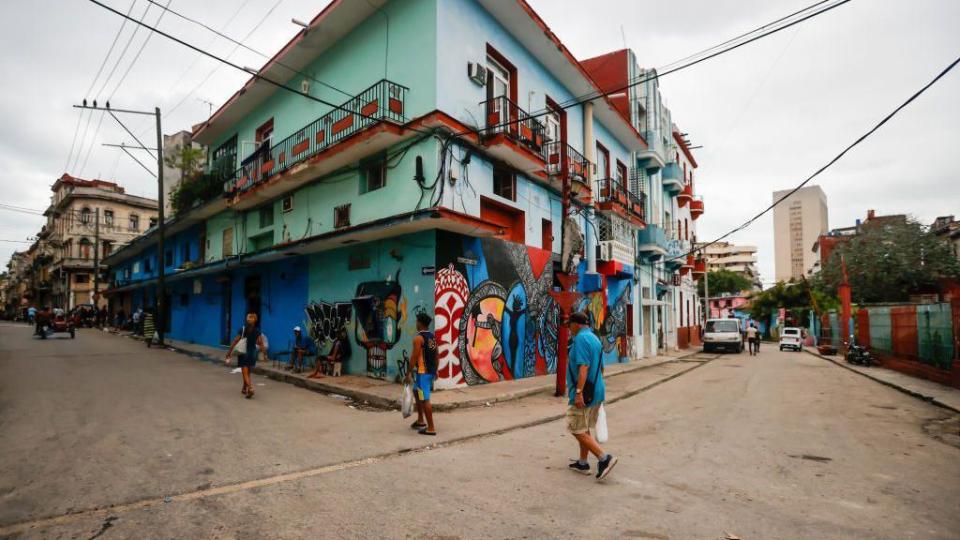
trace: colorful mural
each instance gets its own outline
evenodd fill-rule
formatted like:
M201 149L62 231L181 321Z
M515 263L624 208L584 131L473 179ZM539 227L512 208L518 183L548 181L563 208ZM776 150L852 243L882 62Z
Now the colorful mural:
M385 379L387 375L387 364L386 351L392 348L400 339L402 332L401 326L406 317L406 301L402 295L402 288L399 280L400 272L398 269L394 278L382 281L369 281L358 284L355 297L352 301L357 323L354 330L356 341L367 350L367 372L370 377Z
M438 265L442 268L437 274L435 284L435 325L439 351L438 388L451 388L465 384L473 385L545 374L555 371L558 310L549 294L553 284L552 254L548 251L494 239L478 239L442 233L438 237Z
M605 289L585 294L583 298L574 305L574 310L586 313L590 319L591 327L600 339L602 344L605 362L618 362L627 349L627 314L631 297L632 287L628 279L612 302L608 302L608 296L605 291L614 289L618 283L613 280L606 280Z

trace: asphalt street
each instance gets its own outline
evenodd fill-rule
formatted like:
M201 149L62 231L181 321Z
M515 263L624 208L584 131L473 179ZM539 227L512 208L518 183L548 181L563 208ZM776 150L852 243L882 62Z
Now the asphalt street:
M398 412L367 410L345 400L257 377L257 398L242 399L239 376L222 367L170 351L149 350L140 342L91 330L79 333L76 339L34 340L25 326L0 324L0 538L560 538L741 539L802 538L960 538L960 450L928 435L923 427L950 413L805 353L778 352L768 344L760 355L710 355L610 378L611 395L622 399L607 406L611 436L607 449L622 459L615 471L602 483L566 470L577 449L562 422L563 402L548 395L438 415L439 438L426 440L409 429Z

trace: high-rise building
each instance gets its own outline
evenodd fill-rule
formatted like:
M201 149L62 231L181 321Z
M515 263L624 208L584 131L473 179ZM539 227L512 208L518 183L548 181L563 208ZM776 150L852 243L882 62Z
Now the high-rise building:
M753 287L757 289L761 288L761 281L759 272L756 267L757 259L757 247L752 245L738 245L727 242L716 242L703 247L702 243L696 247L702 249L709 273L724 270L730 271L744 276L751 280Z
M807 274L819 257L809 249L820 235L828 231L827 198L820 186L808 186L798 190L774 208L775 277L777 281L787 281L791 279L798 279ZM789 190L773 192L773 202L790 193Z

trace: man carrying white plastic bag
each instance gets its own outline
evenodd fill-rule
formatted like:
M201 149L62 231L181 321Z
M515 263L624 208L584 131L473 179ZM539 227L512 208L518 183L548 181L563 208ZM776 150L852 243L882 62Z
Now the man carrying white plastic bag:
M567 374L567 385L569 396L566 418L568 430L579 443L579 460L571 460L570 469L585 474L591 473L587 454L592 453L598 460L596 478L601 481L608 476L618 462L617 458L605 452L591 434L591 429L598 428L598 421L605 396L605 386L602 373L602 347L600 341L589 326L589 319L586 314L577 312L571 315L568 321L572 343ZM606 438L606 420L604 413L603 430L604 441Z

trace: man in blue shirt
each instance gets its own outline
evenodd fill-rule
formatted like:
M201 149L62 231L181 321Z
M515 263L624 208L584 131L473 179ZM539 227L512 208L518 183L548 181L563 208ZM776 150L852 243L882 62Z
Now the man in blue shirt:
M568 321L572 343L567 373L568 409L566 416L568 430L579 443L579 459L569 465L570 469L585 474L590 474L590 467L587 461L588 452L594 454L598 460L597 480L601 480L607 477L619 460L604 451L591 434L590 430L596 427L600 406L605 398L605 386L602 374L602 349L601 342L589 326L589 319L586 314L578 312L572 314Z

